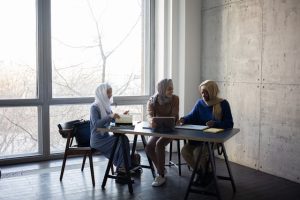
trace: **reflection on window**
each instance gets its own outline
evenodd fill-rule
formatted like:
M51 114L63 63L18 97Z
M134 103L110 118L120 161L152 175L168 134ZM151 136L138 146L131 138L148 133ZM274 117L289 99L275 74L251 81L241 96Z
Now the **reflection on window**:
M50 109L50 151L53 152L60 152L64 150L65 149L66 139L61 137L60 132L59 134L57 125L60 123L63 123L68 121L84 119L82 120L89 120L90 105L60 105L58 106L51 106Z
M14 155L17 155L31 153L38 153L38 126L37 107L0 107L0 128L1 126L0 133L0 158L6 157L10 157Z
M36 68L36 21L35 0L0 0L0 22L1 26L0 37L0 91L0 99L20 99L35 98L37 97L36 90L37 86Z
M144 40L143 36L144 34L144 0L125 1L123 0L92 0L88 1L84 0L51 0L52 44L52 85L53 97L71 97L94 96L94 91L98 84L102 82L109 82L114 87L114 96L130 96L145 95L144 87L145 83L144 74L144 60L143 56Z

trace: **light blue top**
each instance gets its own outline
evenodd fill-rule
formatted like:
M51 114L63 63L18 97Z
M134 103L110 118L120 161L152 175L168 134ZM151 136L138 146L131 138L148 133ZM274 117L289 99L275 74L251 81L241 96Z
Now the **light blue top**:
M90 112L90 120L91 138L90 142L92 148L96 148L99 144L99 140L105 139L105 138L109 137L109 133L107 132L101 133L97 131L97 128L107 128L113 120L114 119L109 116L112 113L108 113L108 115L104 117L101 117L101 113L99 108L96 103L94 103L91 105Z

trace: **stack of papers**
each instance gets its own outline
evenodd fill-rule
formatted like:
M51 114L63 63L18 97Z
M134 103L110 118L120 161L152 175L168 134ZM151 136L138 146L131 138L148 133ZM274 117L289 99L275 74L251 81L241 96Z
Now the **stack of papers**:
M209 129L205 129L204 132L211 133L218 133L224 131L224 129L218 128L207 128Z
M179 126L175 126L176 129L184 129L199 130L204 130L208 128L208 126L198 125L193 125L186 124Z

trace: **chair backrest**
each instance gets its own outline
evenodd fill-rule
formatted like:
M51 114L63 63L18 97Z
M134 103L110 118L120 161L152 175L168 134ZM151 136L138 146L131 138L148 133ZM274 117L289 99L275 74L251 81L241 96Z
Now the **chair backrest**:
M72 120L74 121L70 121L63 123L61 123L57 125L59 129L59 130L68 129L72 129L74 128L74 124L78 123L81 121L79 120ZM64 132L60 132L60 133L63 138L67 138L69 136ZM71 137L74 137L74 131L72 131Z
M73 138L75 137L78 147L89 147L90 145L90 121L88 120L74 120L72 121L71 121L59 124L58 125L59 130L70 129L72 129L69 140L70 138L71 140L69 145L71 146L72 144ZM68 133L63 131L60 131L61 136L64 138L68 138Z

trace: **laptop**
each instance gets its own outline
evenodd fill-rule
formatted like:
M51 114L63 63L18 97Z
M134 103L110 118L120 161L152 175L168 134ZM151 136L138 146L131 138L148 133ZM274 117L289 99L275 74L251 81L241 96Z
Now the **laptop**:
M155 129L154 127L153 130L153 131L158 132L170 132L174 131L175 127L175 117L152 117L153 121L156 125Z

